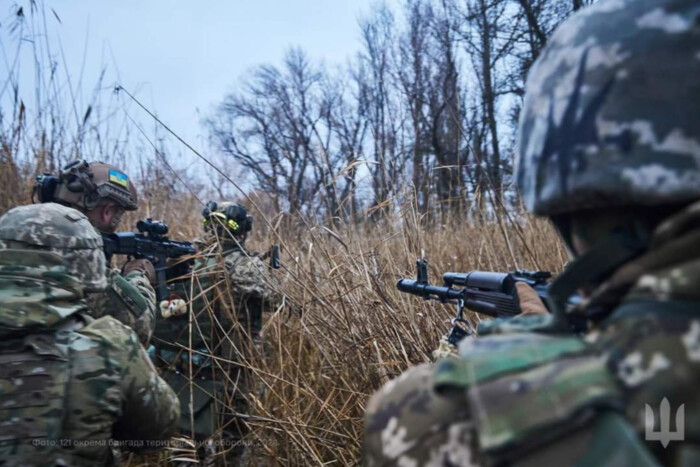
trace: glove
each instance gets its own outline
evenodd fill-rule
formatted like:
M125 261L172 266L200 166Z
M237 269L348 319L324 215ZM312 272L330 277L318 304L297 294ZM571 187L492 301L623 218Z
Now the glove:
M524 282L517 282L515 284L519 300L521 312L518 316L548 314L548 310L534 289Z
M184 299L175 298L170 300L164 300L160 302L159 306L162 318L168 318L181 315L187 312L188 308L187 303Z
M155 269L153 265L149 260L145 259L136 259L128 262L123 266L122 271L122 275L126 275L131 272L136 271L141 271L153 286L156 282L156 274Z

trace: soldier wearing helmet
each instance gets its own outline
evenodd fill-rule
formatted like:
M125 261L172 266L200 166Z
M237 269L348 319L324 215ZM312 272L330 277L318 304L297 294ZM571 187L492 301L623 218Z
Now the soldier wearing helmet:
M46 174L39 178L36 189L40 202L56 202L76 209L85 214L92 224L99 232L112 233L116 231L125 212L137 210L138 198L136 188L126 174L110 164L77 160L66 165L57 176ZM147 346L150 340L155 322L156 296L152 284L155 279L155 271L153 266L147 259L137 259L126 262L121 271L109 267L107 271L108 288L104 292L87 294L87 298L95 317L110 315L132 328L137 334L142 344Z
M700 2L687 0L603 0L578 12L558 28L530 72L520 123L517 183L528 210L552 220L574 259L551 287L553 315L517 317L504 326L494 322L486 336L461 342L458 357L412 369L377 393L368 403L363 450L365 465L690 465L698 462L700 399L696 389L700 383L700 237L696 228L700 220L700 118L696 109L700 98ZM586 298L581 306L567 311L562 304L576 291ZM584 323L584 335L571 334L571 323Z
M111 317L92 318L84 293L103 291L107 286L102 240L83 213L55 203L15 207L0 217L0 396L0 457L6 465L112 465L112 439L128 450L147 450L162 447L174 431L179 413L179 401L167 384L159 377L133 331Z
M203 211L204 237L195 240L201 254L194 267L192 285L194 300L187 306L183 299L162 302L153 341L157 365L165 370L164 376L180 397L182 409L180 428L182 434L200 440L222 437L224 442L217 444L229 450L231 457L240 456L241 448L232 449L231 441L240 440L247 430L242 420L219 415L233 411L244 414L248 412L248 394L256 389L248 366L263 357L260 337L263 311L274 311L282 302L274 276L268 274L268 267L259 255L251 253L246 249L245 244L253 220L244 206L229 202L219 203L209 202ZM191 283L187 282L183 295L189 295ZM213 361L205 356L209 354L224 358ZM234 365L222 365L222 361L233 361ZM189 309L197 322L190 320ZM223 372L229 371L228 377L222 377Z

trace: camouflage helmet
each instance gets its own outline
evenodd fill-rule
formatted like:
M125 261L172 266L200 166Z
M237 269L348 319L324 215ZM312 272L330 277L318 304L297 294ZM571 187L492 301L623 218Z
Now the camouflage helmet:
M232 202L225 202L217 203L213 201L209 201L202 212L204 218L203 223L205 230L210 229L213 222L215 222L226 227L234 235L238 235L246 233L252 229L252 216L248 215L245 207L239 204Z
M37 188L41 202L56 202L89 212L96 207L100 199L110 199L114 201L126 210L132 211L137 209L138 195L135 187L126 174L114 166L103 162L89 162L82 160L76 160L66 165L61 171L59 177L47 175L40 177Z
M85 215L74 209L55 203L30 205L13 208L0 217L0 249L36 249L53 252L62 257L66 265L68 274L82 282L88 292L102 291L107 288L106 271L106 260L102 249L103 245L102 239Z
M700 2L688 0L667 1L655 0L604 0L578 12L559 27L529 73L524 104L520 121L516 177L518 186L527 208L537 214L551 216L584 210L612 207L681 205L700 198L700 116L697 109L700 98Z

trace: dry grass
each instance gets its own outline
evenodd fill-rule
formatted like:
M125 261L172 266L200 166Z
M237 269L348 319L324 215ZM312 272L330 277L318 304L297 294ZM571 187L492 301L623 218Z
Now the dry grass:
M400 293L394 288L398 278L415 275L415 260L423 254L429 261L432 280L438 282L443 272L480 269L505 271L520 268L559 270L566 256L551 227L544 221L521 217L516 228L511 222L474 220L458 217L439 225L420 219L409 203L398 208L395 216L371 223L333 228L300 219L284 219L285 228L267 228L255 211L260 227L248 242L252 249L263 251L272 243L282 243L284 268L274 272L281 281L280 292L303 311L301 318L284 310L266 316L263 336L266 357L244 361L264 384L262 395L250 394L252 430L246 441L255 445L255 464L272 465L354 465L359 461L364 412L367 398L384 383L412 365L428 361L441 336L447 332L454 308ZM190 239L200 234L200 206L193 196L164 194L147 187L152 196L142 198L142 209L126 217L124 227L133 226L138 215L163 219L171 225L173 238ZM128 456L129 465L153 464L154 457ZM183 454L182 450L159 455L160 463ZM216 286L225 302L228 295L221 280ZM27 179L15 181L21 186L32 185ZM226 372L229 364L221 361L221 371Z
M248 440L256 445L256 463L282 465L357 464L359 459L365 404L370 394L411 365L428 361L440 338L449 328L454 309L397 292L395 285L398 278L415 274L415 259L423 254L429 259L432 278L437 283L444 271L493 270L512 270L516 267L558 270L564 262L564 252L550 226L542 221L522 217L516 229L512 224L456 218L442 225L430 224L419 219L408 203L393 217L380 222L330 229L325 226L296 219L283 230L268 229L265 237L258 232L249 243L264 251L271 242L282 243L284 268L275 272L282 283L281 290L289 301L302 308L302 317L292 316L285 311L267 316L264 329L265 358L252 359L247 362L265 387L261 397L251 394L251 433ZM196 213L187 223L178 224L191 236L195 230Z
M297 258L286 281L284 292L305 306L302 321L275 316L268 319L266 337L271 352L263 370L269 390L258 406L258 413L271 421L258 424L257 436L278 441L266 453L277 462L286 465L318 464L335 461L342 465L355 464L358 460L364 409L367 397L385 382L413 364L428 361L440 338L448 329L454 310L399 293L394 286L398 277L415 275L415 260L423 251L430 262L430 271L435 281L447 270L465 271L474 269L513 270L515 265L506 241L497 224L480 222L472 223L459 219L444 226L426 227L415 221L409 208L402 217L385 223L335 231L334 235L315 225L298 237L286 239L289 255ZM513 242L512 251L521 262L518 266L558 269L564 256L553 232L541 222L525 222L522 227L527 246L540 246L529 261L522 242Z

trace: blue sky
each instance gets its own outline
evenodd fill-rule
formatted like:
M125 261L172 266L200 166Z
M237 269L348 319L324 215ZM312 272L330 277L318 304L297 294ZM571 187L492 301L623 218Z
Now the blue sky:
M91 0L55 1L45 0L50 48L56 53L60 53L59 38L62 44L66 62L75 86L85 57L81 94L84 101L88 99L102 67L106 66L105 84L120 83L157 111L160 117L196 147L204 147L201 117L209 112L252 66L264 63L280 63L285 51L292 46L301 46L315 60L322 60L329 64L342 63L359 49L361 39L356 19L369 11L372 0L238 0L199 2L191 0ZM2 2L0 8L0 36L7 55L11 55L8 21L15 10L10 2ZM20 76L24 102L32 102L33 75L28 63ZM0 60L0 77L7 74L6 60ZM60 16L60 24L51 13L51 8Z

